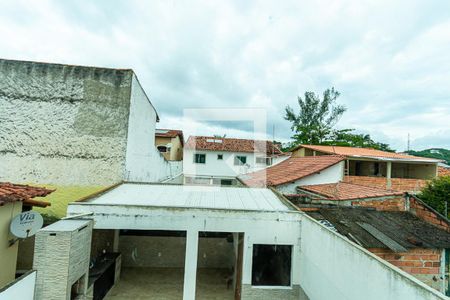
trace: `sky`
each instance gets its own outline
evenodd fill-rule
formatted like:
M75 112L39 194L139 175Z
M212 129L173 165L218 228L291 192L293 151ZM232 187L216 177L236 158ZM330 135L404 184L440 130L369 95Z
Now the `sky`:
M335 87L341 94L337 101L348 109L338 124L337 128L353 128L362 133L369 133L374 140L390 144L397 151L405 151L409 132L412 148L417 150L434 147L450 148L450 1L396 1L386 0L364 1L167 1L74 1L8 1L0 0L0 58L133 69L157 110L161 120L157 127L183 129L185 134L224 135L231 137L248 137L253 129L250 122L200 122L186 117L185 109L244 109L255 108L266 111L267 137L287 142L292 135L289 122L283 119L286 105L298 108L297 98L309 90L321 94L325 89Z

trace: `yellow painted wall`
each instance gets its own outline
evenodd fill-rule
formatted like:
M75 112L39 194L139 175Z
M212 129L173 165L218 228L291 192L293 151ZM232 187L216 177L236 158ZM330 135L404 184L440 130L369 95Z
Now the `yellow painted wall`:
M12 218L18 214L22 211L22 202L11 202L13 203L8 203L0 207L0 288L11 282L15 279L16 265L18 249L18 241L13 246L9 247L9 240L13 238L9 231L10 225Z
M166 145L169 143L173 144L172 145L171 150L169 153L162 153L166 160L177 161L179 161L183 159L183 147L180 140L179 136L174 137L176 138L160 137L156 137L155 140L155 146Z
M56 189L56 191L52 193L45 197L40 198L38 197L34 200L40 200L50 202L51 206L44 208L40 208L36 207L33 209L43 214L60 218L66 216L67 209L68 203L76 201L82 198L88 196L105 188L107 186L78 186L44 185L40 184L36 186L45 187L51 189Z

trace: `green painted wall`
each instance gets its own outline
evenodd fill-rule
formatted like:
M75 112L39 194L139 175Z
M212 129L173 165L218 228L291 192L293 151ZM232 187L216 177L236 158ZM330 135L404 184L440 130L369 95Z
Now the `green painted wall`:
M61 218L66 216L67 208L68 204L75 201L104 189L107 186L80 186L48 185L44 185L40 184L36 186L45 187L51 189L55 189L57 190L45 197L38 197L34 199L49 202L51 203L51 206L45 208L41 208L35 207L34 210L46 215L53 217Z

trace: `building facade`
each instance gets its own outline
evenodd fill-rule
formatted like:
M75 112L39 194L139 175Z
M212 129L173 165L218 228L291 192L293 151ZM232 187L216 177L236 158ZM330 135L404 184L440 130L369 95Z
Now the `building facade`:
M183 160L183 156L184 140L183 133L181 130L165 129L156 129L155 138L155 145L159 151L168 161L179 161Z
M428 180L438 176L438 166L439 160L397 153L389 152L368 148L345 147L339 146L307 145L300 145L292 150L292 156L304 157L306 156L341 155L346 157L345 171L344 175L347 182L389 189L399 190L411 192L416 192L423 188Z
M185 144L183 166L185 181L189 183L218 184L229 185L234 185L238 183L235 178L240 175L263 169L276 164L284 160L288 157L281 152L276 145L269 141L241 139L195 136L191 136Z

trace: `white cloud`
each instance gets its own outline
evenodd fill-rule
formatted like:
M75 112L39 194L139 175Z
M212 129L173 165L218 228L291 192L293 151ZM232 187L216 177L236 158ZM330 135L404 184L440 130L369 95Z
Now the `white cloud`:
M189 133L189 124L180 123L184 108L215 107L262 107L268 109L268 127L276 126L277 139L288 139L291 135L289 125L283 118L284 107L289 104L295 108L297 96L309 89L320 93L326 88L334 86L341 92L340 100L349 108L338 126L356 128L392 145L400 150L404 148L407 132L413 133L420 146L450 147L448 140L440 137L448 128L450 80L450 18L448 14L450 3L433 1L297 1L274 2L270 1L247 2L239 1L113 1L93 2L63 1L0 1L0 57L20 59L126 68L134 69L158 110L164 127L185 127ZM205 134L222 132L242 137L247 134L239 127L223 128L206 125Z

